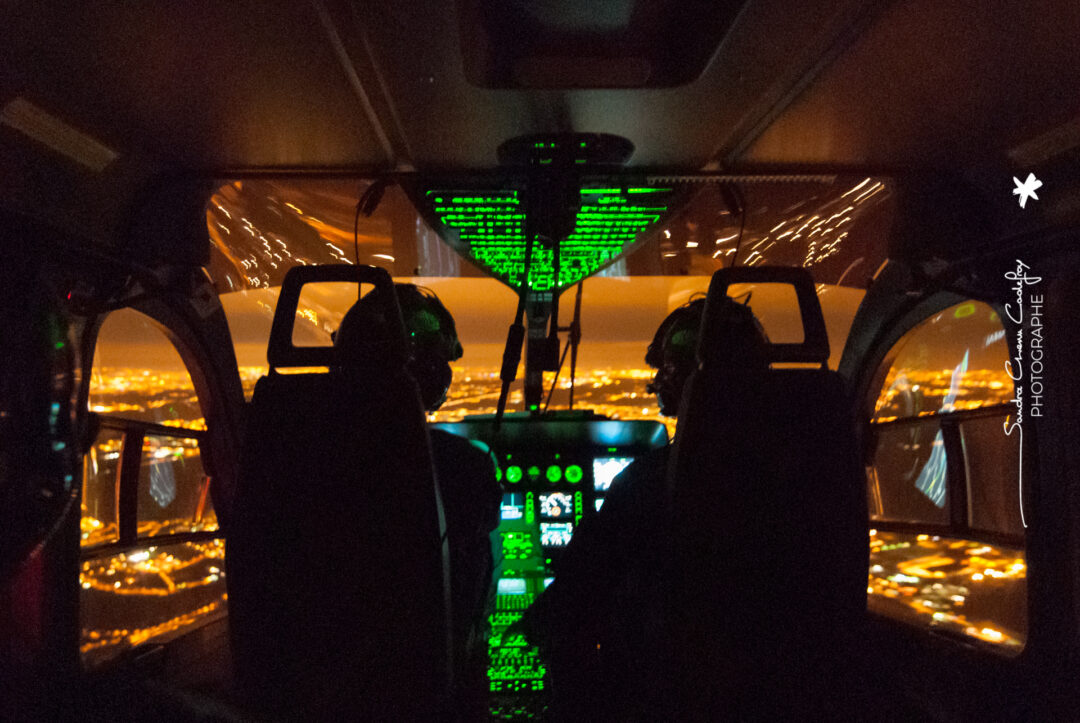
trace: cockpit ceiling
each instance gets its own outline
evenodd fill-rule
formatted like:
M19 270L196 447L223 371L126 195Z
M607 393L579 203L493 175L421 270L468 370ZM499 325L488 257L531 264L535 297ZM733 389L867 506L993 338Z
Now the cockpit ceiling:
M1075 132L1071 143L1060 143L1040 154L1023 153L1024 146L1047 132L1079 119L1080 71L1080 3L1043 1L1016 3L944 2L937 0L914 0L892 3L862 35L757 136L735 149L734 157L749 163L902 165L942 168L978 164L1031 166L1051 159L1056 154L1075 152L1080 143Z
M630 139L636 148L630 166L681 170L821 167L898 172L914 169L1000 169L1020 162L1016 150L1075 119L1080 84L1080 5L1070 0L994 4L965 0L902 0L868 3L857 0L747 0L728 24L700 75L672 87L617 88L598 74L594 89L581 80L539 79L510 88L478 78L465 61L484 49L472 47L463 8L492 5L478 2L413 2L326 0L231 3L132 3L117 0L91 3L38 2L7 9L0 33L0 109L24 100L117 154L102 171L91 170L6 122L0 124L0 204L44 218L71 215L71 225L102 225L102 236L119 226L150 179L179 171L220 173L240 169L455 170L493 167L500 142L523 134L568 131L613 133ZM583 29L609 33L642 5L628 0L606 15L571 18L551 31L564 39ZM1080 143L1065 139L1041 155L1072 154ZM567 45L561 58L575 57Z
M191 168L377 166L400 162L423 166L485 167L494 164L494 148L506 138L531 132L578 131L614 133L628 137L636 145L635 166L672 165L695 169L709 162L822 163L920 165L929 151L932 158L997 150L1063 120L1059 114L1076 112L1065 91L1078 87L1077 45L1080 34L1080 7L1071 2L1011 3L989 10L983 3L906 0L891 3L747 1L700 76L673 89L511 90L480 87L470 81L465 60L476 53L457 9L491 5L477 2L347 2L317 0L307 3L34 3L6 13L2 103L19 94L121 151Z
M466 78L471 84L486 88L541 88L558 89L581 88L656 88L680 86L700 76L747 0L714 0L710 2L686 2L679 0L608 0L602 3L583 3L577 0L457 0L461 52Z

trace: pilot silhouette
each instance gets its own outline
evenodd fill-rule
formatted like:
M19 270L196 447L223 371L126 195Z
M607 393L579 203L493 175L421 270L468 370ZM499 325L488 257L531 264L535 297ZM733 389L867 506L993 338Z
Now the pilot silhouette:
M451 558L451 594L458 714L464 719L486 718L488 613L493 598L491 586L493 559L489 535L498 525L501 491L495 476L495 457L467 440L440 430L429 429L433 460L444 507ZM398 283L394 287L410 344L410 357L406 367L418 385L422 403L429 413L444 404L453 375L449 363L464 355L452 316L433 292L415 285ZM378 288L357 301L343 319L334 339L336 346L346 348L355 355L377 354L390 329L384 318Z
M603 506L594 517L583 520L557 564L554 581L529 609L518 628L536 645L547 662L552 682L552 711L557 719L666 719L664 678L662 674L667 643L663 622L665 614L664 570L667 551L668 498L666 474L671 445L640 457L612 481ZM697 345L706 299L697 298L671 312L662 322L648 348L645 361L658 370L648 390L657 395L661 415L675 417L679 413L684 385L697 367ZM722 332L730 362L744 367L763 363L764 333L749 307L727 298L724 302Z

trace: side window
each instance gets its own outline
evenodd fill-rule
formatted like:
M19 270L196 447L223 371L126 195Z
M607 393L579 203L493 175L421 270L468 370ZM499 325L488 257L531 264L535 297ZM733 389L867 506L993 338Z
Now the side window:
M176 348L157 324L137 311L126 309L110 313L100 328L93 362L89 406L101 419L101 431L84 460L81 529L80 612L80 650L85 667L94 667L145 641L163 642L225 615L224 548L209 492L210 480L202 466L200 446L206 428L193 381Z
M893 346L877 374L868 440L870 446L866 470L871 528L868 603L870 611L979 641L1006 654L1018 654L1023 648L1027 632L1025 543L1019 484L1019 435L1008 434L1013 386L1005 368L1008 357L1004 330L996 311L982 302L968 301L940 312L912 329Z

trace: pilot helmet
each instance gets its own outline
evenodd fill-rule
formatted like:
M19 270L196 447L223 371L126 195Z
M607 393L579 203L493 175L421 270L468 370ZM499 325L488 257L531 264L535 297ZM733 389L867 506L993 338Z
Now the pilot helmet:
M461 358L463 352L452 315L431 290L411 284L397 283L394 287L404 323L409 349L409 357L406 368L418 384L423 404L427 411L434 411L444 403L452 378L449 362ZM335 345L353 350L352 357L362 360L377 352L388 336L390 327L383 316L382 292L377 288L357 301L344 317L335 337Z
M707 298L699 297L674 310L662 322L648 348L645 359L646 363L658 370L647 390L656 394L661 414L672 417L677 416L684 386L690 375L698 366L698 342ZM760 366L763 362L767 336L748 305L723 296L720 309L714 312L718 321L714 329L715 340L707 354L710 363L718 367L745 368Z
M695 367L697 340L706 298L697 298L671 312L659 326L645 356L646 363L657 369L653 382L648 385L647 390L656 394L661 415L673 417L677 415L683 386Z

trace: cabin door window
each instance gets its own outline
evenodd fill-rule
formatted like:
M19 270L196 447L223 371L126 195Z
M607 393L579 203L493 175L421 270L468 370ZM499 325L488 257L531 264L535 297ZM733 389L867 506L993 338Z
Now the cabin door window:
M200 460L206 427L191 374L164 329L148 317L130 308L109 313L99 329L93 362L89 405L100 421L100 432L83 462L80 588L80 650L84 667L95 668L144 643L164 643L225 615L224 548L210 494L210 481Z

